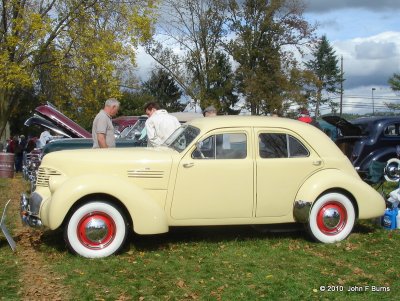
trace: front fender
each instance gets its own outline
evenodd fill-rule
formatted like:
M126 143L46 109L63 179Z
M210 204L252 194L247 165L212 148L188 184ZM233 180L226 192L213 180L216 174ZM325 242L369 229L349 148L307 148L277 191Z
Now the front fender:
M335 190L344 191L354 200L358 210L358 218L365 219L378 217L383 215L386 206L383 197L374 189L363 181L362 181L360 177L351 175L336 169L328 169L316 173L306 180L299 190L295 201L295 205L299 202L314 203L320 195L329 190Z
M367 172L370 165L372 161L387 162L389 159L398 157L397 156L396 149L395 147L387 147L385 148L377 149L364 158L358 165L360 171Z
M121 177L106 175L90 174L71 178L60 185L53 194L49 206L48 214L49 228L54 229L58 228L71 208L77 201L90 194L107 194L117 199L124 204L132 218L134 231L139 234L150 234L163 233L168 231L168 224L166 214L159 204L148 195L144 190Z

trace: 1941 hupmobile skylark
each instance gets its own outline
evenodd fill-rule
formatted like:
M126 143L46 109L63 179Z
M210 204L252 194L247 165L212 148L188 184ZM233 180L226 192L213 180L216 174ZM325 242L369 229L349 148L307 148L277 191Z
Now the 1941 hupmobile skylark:
M362 181L349 160L325 134L314 126L293 120L271 117L222 116L195 119L176 130L161 148L96 149L64 151L47 154L40 165L35 191L29 197L21 195L21 211L24 222L32 226L45 226L53 230L62 226L68 247L74 252L85 257L104 257L116 253L123 245L130 229L139 234L151 234L164 233L174 226L230 225L249 224L260 225L267 224L304 223L313 238L320 242L331 243L345 239L351 232L357 219L369 219L383 215L386 203L379 193Z

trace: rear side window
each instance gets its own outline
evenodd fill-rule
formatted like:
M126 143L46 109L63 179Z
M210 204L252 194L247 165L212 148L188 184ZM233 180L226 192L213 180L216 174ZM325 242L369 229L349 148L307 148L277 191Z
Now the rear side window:
M390 125L389 125L385 128L384 133L385 136L399 136L399 124L392 124Z
M292 136L287 134L279 133L263 133L259 135L259 154L261 158L284 158L305 157L309 157L309 151L299 140Z

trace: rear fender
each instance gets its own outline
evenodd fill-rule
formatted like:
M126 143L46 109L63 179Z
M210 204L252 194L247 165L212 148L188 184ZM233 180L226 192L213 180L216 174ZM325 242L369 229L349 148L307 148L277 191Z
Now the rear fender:
M385 202L382 196L374 189L363 181L357 176L353 176L336 169L327 169L316 173L306 180L299 190L294 204L294 208L300 202L310 204L309 208L311 208L313 203L323 194L329 191L338 191L346 194L351 199L354 204L358 218L364 219L377 217L383 215L385 208Z

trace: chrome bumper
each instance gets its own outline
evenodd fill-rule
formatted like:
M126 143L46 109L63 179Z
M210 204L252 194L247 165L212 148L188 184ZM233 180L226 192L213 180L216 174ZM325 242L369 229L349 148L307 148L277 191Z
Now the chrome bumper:
M10 246L13 251L17 250L16 249L16 244L9 232L5 225L6 212L8 204L9 204L11 200L9 200L6 204L4 208L0 222L0 227Z
M42 227L42 223L38 216L40 205L42 200L40 196L34 193L31 194L30 198L29 198L23 193L22 195L21 193L20 206L20 214L23 224L27 225L31 227Z

